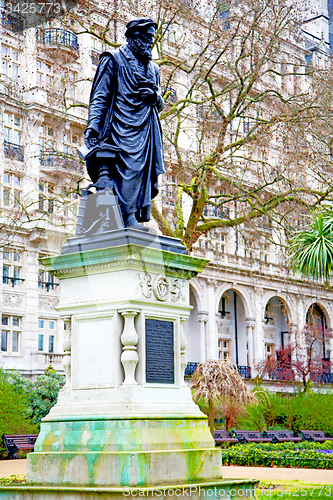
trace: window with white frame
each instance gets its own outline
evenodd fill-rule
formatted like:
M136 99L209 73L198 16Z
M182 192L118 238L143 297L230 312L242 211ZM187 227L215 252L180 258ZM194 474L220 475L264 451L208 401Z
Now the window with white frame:
M102 41L95 38L96 37L91 37L91 60L93 65L97 66L99 61L99 55L103 52L104 48L104 45Z
M21 334L21 328L22 318L18 316L15 316L3 314L2 317L1 340L1 352L11 354L19 354L20 350Z
M24 279L22 279L22 253L17 251L8 249L4 249L3 252L3 281L2 279L4 285L19 286Z
M76 191L63 191L65 192L61 193L63 208L63 216L66 217L72 218L77 216L78 212L78 208L79 204L78 195Z
M265 346L265 358L267 359L271 359L274 355L274 344L266 343Z
M282 62L281 65L281 86L282 90L287 91L288 89L289 82L290 76L290 70L288 65L287 62Z
M81 133L75 130L67 130L64 135L63 138L63 151L65 155L73 156L76 158L77 153L76 152L79 142L80 134Z
M162 188L162 196L163 204L166 205L170 206L174 206L175 195L176 193L176 188L175 179L172 173L167 173L165 176L164 181L164 185Z
M3 177L3 190L2 203L3 207L18 209L21 207L21 202L22 178L15 174L4 172Z
M226 235L222 233L216 233L215 238L215 250L218 252L225 253L226 247Z
M229 353L230 349L229 346L230 340L226 339L218 339L218 358L224 360L228 359L229 357Z
M19 78L19 54L17 50L5 44L1 44L1 56L2 60L1 73L2 79L8 80L8 82L17 83Z
M66 76L66 98L69 98L74 100L76 97L76 83L77 77L76 73L72 72L68 72L68 74Z
M267 263L269 259L269 245L267 244L263 244L262 247L262 251L260 253L260 259L265 262Z
M57 326L57 321L58 320L54 319L38 318L38 351L42 352L55 353L55 346Z
M37 58L36 63L36 83L38 87L46 88L50 89L51 83L52 85L53 71L53 66L47 62L45 62Z
M256 253L252 250L253 249L248 247L250 246L246 246L244 249L244 255L246 258L250 258L250 259L254 258L255 254Z
M47 292L51 291L55 291L59 283L57 279L49 272L45 271L45 269L43 265L40 260L42 258L46 256L40 254L39 259L38 281L38 288L41 290L46 290Z
M39 184L39 192L38 207L40 211L46 212L50 214L54 214L54 199L55 201L54 185L43 181L42 180Z
M21 117L14 113L4 112L2 117L3 125L3 129L4 141L8 143L14 144L16 146L21 146L22 126L22 121Z
M45 123L39 126L39 160L41 165L49 167L53 167L55 162L55 158L54 154L55 150L54 140L55 132L54 127L47 123Z

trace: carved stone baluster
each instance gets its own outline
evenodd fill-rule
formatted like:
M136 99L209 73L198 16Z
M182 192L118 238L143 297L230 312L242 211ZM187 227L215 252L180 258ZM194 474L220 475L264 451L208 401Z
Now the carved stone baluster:
M125 323L123 332L121 336L121 341L123 345L123 351L121 355L121 362L123 366L125 374L125 379L122 385L137 385L137 381L135 379L135 372L138 361L138 355L136 346L138 342L138 335L135 328L134 321L135 316L138 314L138 311L132 310L124 310L119 313L124 317Z
M184 386L186 385L184 378L184 375L187 364L186 350L187 344L187 340L184 333L184 323L187 318L185 317L180 317L180 350L181 372L181 385Z
M63 343L64 356L63 359L63 366L65 373L66 381L64 389L71 389L71 317L67 316L62 318L66 326L66 328Z

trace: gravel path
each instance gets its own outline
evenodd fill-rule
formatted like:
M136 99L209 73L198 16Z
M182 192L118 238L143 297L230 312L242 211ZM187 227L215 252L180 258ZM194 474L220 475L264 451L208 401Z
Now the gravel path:
M13 475L25 475L26 473L26 464L27 460L25 459L12 459L8 460L0 460L0 477L7 477Z
M256 467L234 466L223 466L223 478L247 478L269 480L298 480L306 483L319 484L328 484L333 485L333 470L308 469L290 468L273 468Z

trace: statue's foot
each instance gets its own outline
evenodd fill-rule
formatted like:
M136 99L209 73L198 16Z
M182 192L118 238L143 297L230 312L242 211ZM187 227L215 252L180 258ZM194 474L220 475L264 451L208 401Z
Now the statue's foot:
M132 214L124 214L123 216L125 228L129 228L136 229L148 232L150 228L140 225L136 218L134 213L130 213Z

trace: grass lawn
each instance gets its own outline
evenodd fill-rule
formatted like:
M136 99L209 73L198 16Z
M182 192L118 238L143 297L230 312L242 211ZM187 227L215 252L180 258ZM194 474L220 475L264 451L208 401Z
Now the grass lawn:
M307 499L318 500L333 499L333 485L304 483L300 481L260 481L256 491L258 500L268 499L277 500L285 500Z

